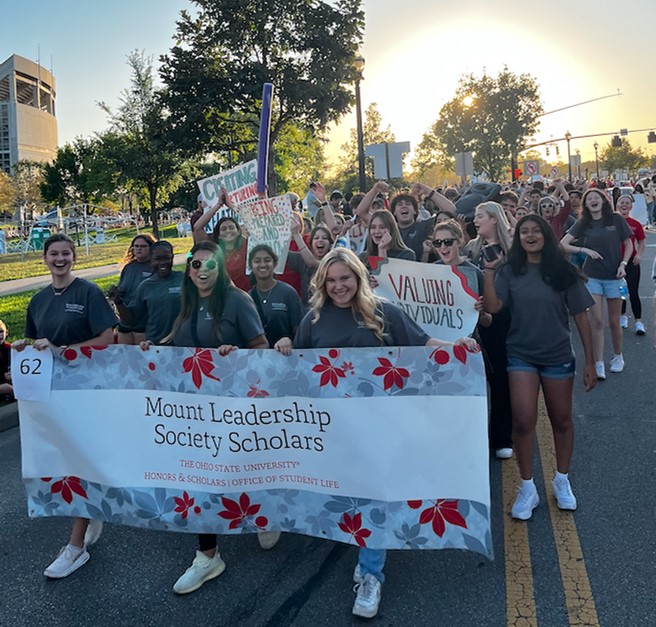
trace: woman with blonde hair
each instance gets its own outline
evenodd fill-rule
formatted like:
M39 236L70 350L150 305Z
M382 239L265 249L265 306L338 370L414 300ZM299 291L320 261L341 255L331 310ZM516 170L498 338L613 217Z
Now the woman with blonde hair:
M512 413L508 375L506 369L507 356L506 341L510 325L510 315L506 306L493 314L491 324L487 327L479 327L481 342L486 358L486 371L490 393L490 446L495 452L497 459L507 459L512 457ZM511 245L510 227L502 206L495 202L490 201L479 204L475 209L474 220L478 235L465 246L465 250L472 262L482 270L485 264L507 255Z
M421 328L398 307L375 296L370 286L367 269L353 252L345 248L336 248L323 257L312 280L312 295L310 299L310 310L301 321L294 340L293 348L328 348L351 347L407 346L442 346L451 343L429 337ZM359 558L353 577L357 585L357 594L353 609L353 615L370 618L377 614L381 596L381 587L384 580L383 569L386 554L385 550L361 548L359 552ZM477 351L477 343L471 338L462 338L455 343Z

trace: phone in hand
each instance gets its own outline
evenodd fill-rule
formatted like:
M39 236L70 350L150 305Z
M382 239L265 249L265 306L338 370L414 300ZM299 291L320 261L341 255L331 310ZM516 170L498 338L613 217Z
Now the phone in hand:
M481 253L485 261L489 263L494 261L500 257L502 253L502 247L498 244L494 244L483 247L481 250Z

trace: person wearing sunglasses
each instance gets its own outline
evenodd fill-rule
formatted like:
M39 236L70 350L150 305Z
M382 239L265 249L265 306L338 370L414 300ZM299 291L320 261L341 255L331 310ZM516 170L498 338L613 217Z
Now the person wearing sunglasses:
M569 194L561 180L554 181L554 194L545 196L540 199L538 205L538 213L551 227L557 239L560 240L568 228L573 225L575 220L571 217L570 200ZM561 200L565 203L561 206Z
M220 354L224 355L239 348L263 349L269 347L259 315L251 297L236 287L227 272L222 252L215 242L199 242L192 248L183 277L180 299L180 311L167 336L162 339L162 343L176 346L218 348ZM215 534L198 534L199 546L192 564L174 584L173 589L177 594L185 594L195 591L206 582L219 576L226 567L217 549L217 538ZM263 548L272 548L278 540L279 532L265 532L259 539ZM151 343L143 342L141 348L147 350Z
M492 315L484 311L482 301L484 274L478 267L469 261L467 257L461 254L461 249L464 243L464 234L460 225L456 220L452 219L436 225L431 244L437 259L434 263L457 267L465 276L469 285L480 297L475 306L479 314L478 326L489 327L492 322Z

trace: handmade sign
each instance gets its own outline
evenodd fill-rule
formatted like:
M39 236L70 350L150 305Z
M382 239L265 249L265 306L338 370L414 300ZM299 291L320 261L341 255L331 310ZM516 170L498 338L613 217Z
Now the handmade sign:
M268 529L310 535L373 548L462 548L491 556L486 387L482 357L455 346L453 350L423 348L335 349L294 351L288 358L276 352L238 350L222 358L216 350L163 347L144 351L132 346L112 346L102 350L80 351L71 348L55 356L50 402L19 401L23 470L30 516L82 516L146 528L201 533L242 533Z
M431 337L451 341L468 336L473 332L478 320L478 312L473 308L478 298L476 278L475 274L466 269L438 264L429 264L390 258L369 258L369 263L378 285L373 292L399 306Z

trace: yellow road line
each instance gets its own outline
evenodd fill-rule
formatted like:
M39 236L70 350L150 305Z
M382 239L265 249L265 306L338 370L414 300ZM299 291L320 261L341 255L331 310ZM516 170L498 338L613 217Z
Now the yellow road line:
M516 464L513 459L503 462L502 471L504 529L504 544L507 626L520 627L537 627L537 621L530 551L528 533L528 526L525 522L512 519L509 513L516 497L519 480L519 476Z
M540 399L537 432L540 455L547 494L547 498L565 598L570 626L599 626L599 621L573 514L559 510L551 488L551 482L556 469L556 460L551 427L542 396Z

